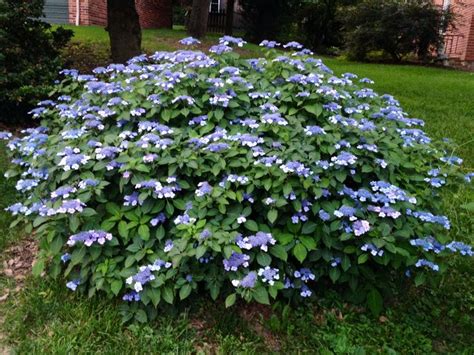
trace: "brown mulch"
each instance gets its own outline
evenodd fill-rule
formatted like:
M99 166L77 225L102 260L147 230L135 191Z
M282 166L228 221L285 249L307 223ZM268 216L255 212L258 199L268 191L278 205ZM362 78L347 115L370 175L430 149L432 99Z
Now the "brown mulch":
M240 317L246 321L251 328L257 335L261 337L266 347L273 352L279 352L281 349L281 343L277 335L272 332L264 326L264 322L269 320L272 314L272 310L270 306L266 306L261 304L253 303L248 303L239 308L239 313Z
M32 266L35 262L38 251L38 243L31 235L17 244L13 245L3 252L2 257L3 261L0 267L0 274L15 280L15 288L13 289L5 288L0 294L0 302L5 301L11 295L21 290L24 286L25 279L31 274Z

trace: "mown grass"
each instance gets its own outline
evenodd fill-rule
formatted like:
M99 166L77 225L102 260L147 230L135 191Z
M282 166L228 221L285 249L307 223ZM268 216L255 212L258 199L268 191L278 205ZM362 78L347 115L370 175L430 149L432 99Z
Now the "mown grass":
M344 305L337 294L329 294L315 304L303 308L285 311L283 305L276 305L273 309L241 305L226 310L221 303L200 298L178 308L159 309L159 319L149 324L122 324L117 302L100 298L89 299L67 291L61 281L30 278L24 290L0 304L0 320L4 319L3 328L10 347L19 353L186 353L190 352L221 353L254 353L271 352L294 353L354 353L361 354L384 353L418 354L439 353L474 353L474 281L471 275L474 270L473 258L454 257L450 262L451 267L436 286L407 291L402 290L389 302L382 318L375 318L363 310ZM470 73L408 65L388 65L355 63L333 58L323 58L336 73L353 72L376 80L375 88L378 92L394 94L412 116L425 119L427 131L435 138L450 137L454 140L457 154L464 159L466 171L474 171L474 75ZM458 193L445 196L446 210L452 222L452 238L473 243L474 215L460 206L474 200L473 190L461 189ZM14 201L16 195L12 183L4 181L3 174L8 164L4 153L0 153L0 208L0 249L22 237L21 230L8 230L11 217L2 209ZM107 32L97 27L75 27L75 43L82 48L93 48L91 54L96 54L96 47L104 51L101 61L108 56ZM148 51L174 49L178 39L184 36L183 30L146 30L144 34L144 49ZM14 286L10 279L1 277L0 289ZM258 47L252 46L246 54L258 54ZM205 44L216 40L213 35Z

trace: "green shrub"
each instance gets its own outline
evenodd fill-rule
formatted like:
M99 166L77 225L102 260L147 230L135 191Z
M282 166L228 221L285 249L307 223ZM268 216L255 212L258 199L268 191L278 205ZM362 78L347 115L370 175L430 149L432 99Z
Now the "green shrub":
M300 0L241 0L239 3L242 9L243 24L246 39L256 43L268 38L272 38L282 40L288 38L289 33L293 33L295 11L300 7Z
M348 73L338 78L319 60L307 55L307 49L281 56L270 49L265 58L243 60L225 44L243 45L242 40L225 36L209 55L194 51L161 52L132 59L128 64L94 69L94 75L80 75L76 70L64 70L65 80L56 87L57 101L44 101L31 113L42 119L42 125L8 141L15 166L6 176L19 178L16 188L25 194L25 200L7 208L22 221L27 221L41 240L42 252L34 270L40 273L48 263L51 276L65 275L69 289L85 291L90 297L100 292L129 301L127 318L148 319L140 304L145 304L150 317L160 302L174 303L196 293L209 293L213 299L224 295L228 306L238 297L263 303L283 296L296 301L313 297L313 291L335 284L366 300L375 314L383 306L380 291L394 278L410 276L418 286L430 274L446 270L441 257L454 252L472 256L471 246L448 240L449 219L441 215L440 188L454 188L464 179L458 170L461 160L442 150L448 147L431 141L420 128L424 121L407 117L392 95L380 96L367 86L372 81ZM302 49L294 41L283 47ZM274 47L276 43L265 41L262 46ZM187 39L181 43L191 45L198 41ZM8 132L0 136L9 139Z
M0 120L11 123L23 119L31 108L52 89L53 83L61 67L61 63L59 55L61 49L68 41L72 35L72 31L61 28L52 31L50 25L40 20L44 3L44 0L0 0Z
M436 6L430 0L410 0L406 1L396 0L365 0L345 12L344 20L346 46L350 56L358 60L365 60L371 51L382 51L396 61L400 61L405 55L415 54L421 59L425 61L439 48L443 41L443 30L453 25L455 19L450 9L443 10Z
M325 52L329 52L335 48L340 48L343 44L343 31L340 13L344 13L345 9L351 4L357 2L357 0L302 0L299 8L296 13L295 20L297 24L297 31L294 35L298 38L308 47L320 53Z

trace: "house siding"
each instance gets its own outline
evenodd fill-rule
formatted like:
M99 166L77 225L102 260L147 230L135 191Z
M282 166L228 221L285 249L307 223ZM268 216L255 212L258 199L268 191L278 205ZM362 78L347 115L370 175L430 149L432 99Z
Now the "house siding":
M44 6L43 13L44 11L45 18L48 22L61 24L62 23L67 23L68 19L68 0L46 0Z

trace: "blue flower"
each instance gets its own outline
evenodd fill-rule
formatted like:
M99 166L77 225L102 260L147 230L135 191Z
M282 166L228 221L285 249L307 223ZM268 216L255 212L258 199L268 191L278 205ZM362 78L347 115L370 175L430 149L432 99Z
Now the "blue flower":
M285 48L289 48L300 49L304 47L299 43L295 41L290 41L292 42L289 42L282 46Z
M73 291L75 291L76 290L78 285L80 284L80 280L79 279L75 279L77 280L70 281L66 283L66 287Z
M259 45L259 46L269 48L274 48L281 45L281 44L275 41L263 40Z
M370 225L368 221L364 220L358 220L353 223L352 228L354 232L355 235L358 236L362 235L370 231Z
M258 276L262 277L262 282L267 283L271 286L273 286L275 282L275 281L279 280L279 270L275 268L271 268L270 266L266 266L265 268L260 268L258 271Z
M415 265L417 268L426 267L434 271L439 271L439 265L425 259L419 259L416 263Z
M110 241L112 238L112 234L101 230L90 230L75 234L70 236L67 242L67 246L73 246L77 243L81 243L89 247L95 243L102 245L108 240Z
M237 271L240 266L246 267L250 266L249 265L250 256L244 254L233 252L232 252L231 256L227 259L223 259L224 269L227 271Z
M307 268L303 268L299 270L296 270L294 273L294 277L298 279L301 279L303 282L314 281L316 277L311 271L311 270Z
M139 293L135 291L130 291L132 292L123 295L122 300L130 302L137 302L141 300L140 294Z
M164 213L160 213L154 218L150 220L150 224L155 227L156 226L165 222L166 221L166 217Z
M253 288L255 285L257 281L257 273L253 271L251 271L241 280L232 280L232 284L236 287L249 288Z
M234 44L238 46L239 47L241 47L248 42L245 41L241 38L234 37L226 35L220 38L219 39L219 44L224 45Z
M179 43L187 46L198 45L202 43L198 40L192 37L187 37L180 40Z

